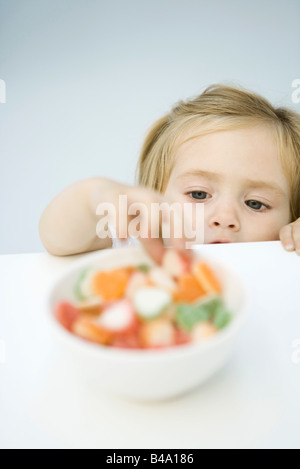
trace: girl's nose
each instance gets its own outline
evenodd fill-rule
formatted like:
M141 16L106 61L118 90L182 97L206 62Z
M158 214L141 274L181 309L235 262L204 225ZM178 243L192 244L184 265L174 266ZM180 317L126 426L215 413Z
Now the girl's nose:
M235 231L240 231L240 224L238 216L234 209L226 207L223 205L216 209L209 219L209 227L214 228L218 227L224 229L229 229Z

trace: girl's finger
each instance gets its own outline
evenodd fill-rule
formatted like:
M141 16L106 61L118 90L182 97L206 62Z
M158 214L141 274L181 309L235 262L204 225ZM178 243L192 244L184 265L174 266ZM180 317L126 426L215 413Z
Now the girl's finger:
M162 239L156 238L152 238L148 237L150 238L141 238L139 239L145 249L151 257L157 264L161 265L165 251L165 249L161 240Z
M184 226L184 222L183 211L182 206L173 204L169 201L166 203L171 207L170 211L163 212L160 218L161 234L165 248L173 248L181 252L182 255L189 259L193 256L193 251L187 247L189 244L189 240L185 238Z
M298 255L300 255L300 220L299 220L293 224L292 233L293 243L295 248Z
M284 247L287 251L293 251L295 250L295 246L293 236L293 224L289 224L280 229L280 234L279 232L280 239Z

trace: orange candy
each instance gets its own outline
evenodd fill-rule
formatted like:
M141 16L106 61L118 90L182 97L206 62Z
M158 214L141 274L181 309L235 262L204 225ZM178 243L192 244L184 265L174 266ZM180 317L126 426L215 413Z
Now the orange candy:
M207 263L202 262L195 265L193 270L194 274L202 288L203 288L206 294L213 293L222 293L222 287L219 281L214 273Z
M119 299L124 295L132 270L128 268L124 268L122 269L118 269L111 271L104 271L96 273L93 279L93 289L95 294L100 296L105 301L113 301Z
M112 338L112 334L106 330L105 330L94 323L93 324L92 320L84 317L80 317L73 325L72 330L74 334L86 340L100 344L107 345Z
M196 300L205 295L205 291L199 283L196 277L192 274L185 274L179 278L178 283L178 288L174 295L174 300L178 302L192 302Z

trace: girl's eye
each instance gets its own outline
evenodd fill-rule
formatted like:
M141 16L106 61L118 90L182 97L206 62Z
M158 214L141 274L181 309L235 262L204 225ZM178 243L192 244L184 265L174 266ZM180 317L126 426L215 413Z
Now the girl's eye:
M245 203L250 207L250 208L256 211L262 211L261 209L263 206L263 210L266 209L271 208L267 206L258 201L252 200L250 200Z
M207 195L208 195L208 193L204 191L193 191L188 194L192 196L192 198L193 198L197 200L205 200Z

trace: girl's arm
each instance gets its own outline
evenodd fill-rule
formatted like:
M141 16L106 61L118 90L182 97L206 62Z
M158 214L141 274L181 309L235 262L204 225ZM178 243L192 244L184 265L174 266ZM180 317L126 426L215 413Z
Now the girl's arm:
M111 238L100 239L96 233L96 225L100 218L96 213L90 199L96 190L100 204L101 200L101 195L106 202L110 194L117 190L118 184L113 181L103 178L98 177L79 181L74 183L67 187L53 199L43 212L40 219L39 226L39 230L40 238L44 246L49 253L58 256L66 256L101 249L111 248L112 244Z
M40 237L44 246L50 254L61 256L83 253L112 247L112 241L110 237L101 237L99 230L99 221L108 214L96 215L97 207L102 203L109 203L113 205L116 215L116 231L119 236L120 224L128 226L125 236L129 236L128 230L132 216L128 214L126 209L119 205L120 200L119 195L126 195L128 208L131 204L138 202L143 204L142 218L147 222L148 229L147 236L139 238L144 247L155 261L161 263L165 248L162 238L151 238L150 226L154 229L154 233L159 232L163 222L163 216L151 219L152 204L171 203L166 197L157 192L147 188L138 186L129 186L107 179L98 177L76 182L64 189L45 209L40 219L39 228ZM183 250L184 240L175 238L172 231L170 235L170 244L179 250ZM103 223L103 236L107 228L106 223ZM189 252L185 252L188 257Z

